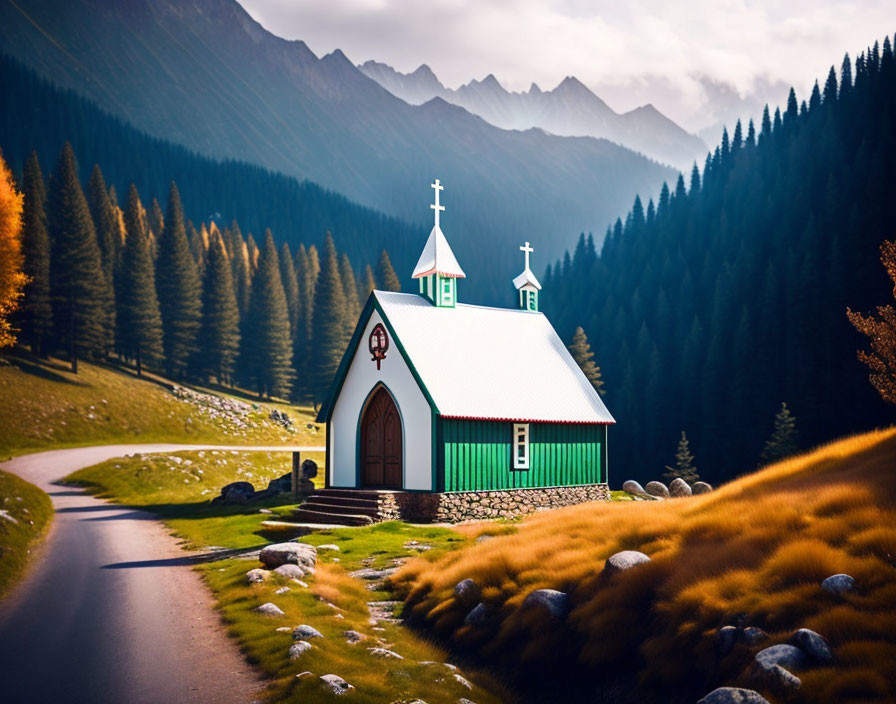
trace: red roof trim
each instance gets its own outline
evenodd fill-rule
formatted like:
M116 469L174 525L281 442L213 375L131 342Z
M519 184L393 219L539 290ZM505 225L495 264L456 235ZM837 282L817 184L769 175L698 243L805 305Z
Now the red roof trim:
M449 415L439 414L442 418L458 420L485 421L528 423L549 423L560 424L583 425L606 425L615 424L615 421L580 421L558 420L552 420L528 418L510 418L482 417L455 415Z
M460 274L450 273L439 271L435 268L430 270L413 275L412 278L420 278L434 274L438 274L446 278L466 278L465 274Z

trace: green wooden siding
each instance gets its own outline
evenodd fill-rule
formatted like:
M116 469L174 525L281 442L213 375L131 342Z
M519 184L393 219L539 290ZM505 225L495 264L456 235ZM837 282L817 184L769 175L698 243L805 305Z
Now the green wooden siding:
M474 421L441 419L442 443L439 462L443 471L445 491L473 491L581 485L606 482L605 470L602 466L606 433L606 425L530 423L529 470L513 470L511 450L513 427L512 422Z

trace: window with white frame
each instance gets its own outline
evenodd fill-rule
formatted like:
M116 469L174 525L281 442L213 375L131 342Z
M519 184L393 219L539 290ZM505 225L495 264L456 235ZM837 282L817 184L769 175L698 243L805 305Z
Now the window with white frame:
M453 303L452 286L452 279L448 278L443 278L441 281L442 290L441 291L441 301L443 305L450 305Z
M513 469L518 470L529 469L529 424L513 424Z

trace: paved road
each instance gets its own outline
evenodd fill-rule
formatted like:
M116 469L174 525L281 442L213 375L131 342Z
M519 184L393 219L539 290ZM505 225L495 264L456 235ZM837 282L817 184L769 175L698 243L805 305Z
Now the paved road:
M80 490L53 484L75 470L126 454L216 448L212 446L147 444L103 446L45 452L16 458L0 465L43 489L51 496L56 512L50 534L38 551L29 574L0 605L0 667L4 703L119 704L250 703L263 687L257 675L246 663L213 610L212 597L191 565L189 556L150 514L105 503ZM245 447L223 446L219 449L317 451L324 448Z

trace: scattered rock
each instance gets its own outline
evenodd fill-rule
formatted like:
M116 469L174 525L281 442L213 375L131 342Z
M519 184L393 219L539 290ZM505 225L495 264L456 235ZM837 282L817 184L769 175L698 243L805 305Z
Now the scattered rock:
M292 627L287 626L283 626L275 629L276 632L290 632L293 630Z
M801 649L789 644L780 644L767 647L756 654L751 670L751 677L754 681L779 691L790 692L798 689L801 685L801 680L790 671L804 669L809 663L808 657Z
M355 689L353 686L348 683L342 678L334 674L327 674L319 677L328 690L337 695L343 695Z
M471 606L479 602L481 597L481 590L474 580L467 578L456 584L454 590L454 595L457 600L465 606Z
M294 676L299 679L309 676L313 674L311 671L304 671Z
M855 581L853 577L847 574L841 573L830 576L821 583L822 589L834 595L839 595L853 591L855 586Z
M325 544L317 546L318 551L331 551L340 552L340 547L335 544Z
M732 651L738 638L738 629L733 626L728 625L721 628L715 634L714 646L717 653L722 656L726 655Z
M622 486L622 490L630 494L638 495L646 493L644 489L640 483L634 480L626 480Z
M491 618L492 614L491 610L488 606L481 602L471 610L466 616L463 623L466 625L477 627L485 625Z
M713 491L713 487L709 483L702 481L698 481L693 484L691 488L694 495L700 495L709 493Z
M368 651L375 657L387 659L394 659L403 660L404 658L398 654L393 651L380 647L376 647L374 648L368 648Z
M259 552L259 560L269 569L273 569L285 564L294 564L303 568L307 574L312 574L316 561L316 550L313 546L303 543L293 542L268 545Z
M691 488L684 480L677 476L669 485L669 490L671 497L680 497L691 496L693 492Z
M289 659L294 660L301 656L305 652L311 649L312 645L306 641L300 640L292 644L289 649Z
M769 704L769 702L757 692L753 690L729 687L720 687L710 693L698 701L697 704Z
M779 665L785 668L798 670L804 668L809 664L806 654L799 648L795 646L787 644L778 644L766 648L758 652L755 657L755 662L762 666Z
M608 574L625 571L638 565L650 562L650 558L643 553L631 550L625 550L617 553L608 558L605 564L604 572Z
M288 579L300 579L306 575L306 570L295 564L288 563L279 566L273 570L274 573Z
M464 698L459 698L457 704L474 704L476 703L468 699Z
M292 633L294 640L298 640L308 638L323 638L324 636L316 629L310 625L302 624L293 629Z
M223 487L219 496L212 500L212 504L246 504L255 493L254 487L251 483L243 481L234 482Z
M265 615L274 616L281 616L285 613L277 606L271 602L267 602L255 608L254 611Z
M14 524L18 524L18 520L11 515L8 510L0 510L0 518L7 520Z
M544 608L553 618L563 618L568 610L568 596L566 593L552 589L539 589L528 594L522 604L523 608Z
M645 490L647 494L660 498L670 498L670 491L663 483L656 481L651 481L646 485Z
M744 628L740 635L741 641L748 645L753 646L763 642L769 638L768 634L763 629L753 626Z
M375 569L367 567L350 573L351 577L367 580L378 580L387 578L397 571L397 567L379 569Z
M254 569L250 570L246 573L246 577L249 583L259 583L264 582L267 578L269 574L268 572L264 570L259 568Z
M344 631L343 635L348 643L355 644L365 639L367 637L357 631L353 630Z
M454 673L453 676L455 680L467 689L472 690L472 684L468 680L458 673Z
M825 639L818 633L809 629L801 628L792 635L789 641L793 645L799 648L818 664L827 664L833 661L833 655Z
M286 586L285 586L278 589L273 592L277 595L279 595L290 592L290 588Z

